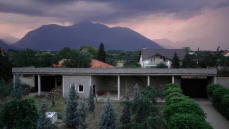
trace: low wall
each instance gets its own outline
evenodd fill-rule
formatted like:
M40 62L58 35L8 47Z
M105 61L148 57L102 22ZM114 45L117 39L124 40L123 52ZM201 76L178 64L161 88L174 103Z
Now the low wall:
M229 88L229 77L216 77L216 81L218 85L219 84L225 87Z

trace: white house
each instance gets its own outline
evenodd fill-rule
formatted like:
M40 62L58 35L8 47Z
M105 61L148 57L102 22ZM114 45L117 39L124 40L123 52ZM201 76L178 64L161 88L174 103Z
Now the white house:
M139 62L143 69L144 68L150 68L155 67L159 64L161 63L165 64L169 69L171 66L171 61L173 57L175 52L176 52L178 57L179 57L180 61L180 65L181 64L184 57L186 53L187 52L183 49L142 49L140 53Z

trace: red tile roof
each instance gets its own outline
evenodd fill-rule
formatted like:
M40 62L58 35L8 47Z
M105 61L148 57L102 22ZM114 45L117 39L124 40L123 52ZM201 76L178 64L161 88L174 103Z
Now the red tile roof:
M229 53L229 50L227 50L223 52L223 55L227 55L225 54Z
M64 67L66 66L62 65L64 62L65 61L68 59L63 59L59 61L58 64L53 64L53 67ZM70 59L67 60L70 61Z
M91 63L91 67L89 68L116 68L114 66L107 64L103 62L99 61L95 59L92 59Z

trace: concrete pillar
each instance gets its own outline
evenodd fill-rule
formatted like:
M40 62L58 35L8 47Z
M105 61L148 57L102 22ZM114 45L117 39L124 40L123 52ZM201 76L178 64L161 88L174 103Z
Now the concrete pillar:
M216 84L217 83L216 78L216 76L214 76L214 84Z
M117 81L118 93L118 100L120 100L120 76L117 76Z
M39 74L38 76L38 96L40 96L41 92L41 78Z
M62 75L62 86L63 96L64 98L64 75Z
M172 83L174 83L174 76L172 76Z
M16 75L14 73L13 76L13 83L15 84Z
M150 86L150 76L147 76L147 86Z

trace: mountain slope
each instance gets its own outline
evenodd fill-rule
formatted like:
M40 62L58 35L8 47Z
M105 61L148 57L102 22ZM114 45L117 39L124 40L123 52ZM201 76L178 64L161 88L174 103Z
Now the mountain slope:
M0 47L4 49L5 50L12 49L16 50L20 50L20 48L14 47L10 45L7 44L0 39Z
M138 50L142 48L142 47L146 47L150 49L158 49L163 48L155 42L145 37L134 31L127 28L118 27L110 28L102 24L94 24L90 22L81 22L72 26L66 27L55 25L45 25L37 29L30 32L24 37L19 41L13 45L17 47L28 48L36 50L58 50L64 47L69 47L73 49L79 49L80 46L89 45L93 46L98 48L100 43L103 42L106 50Z

